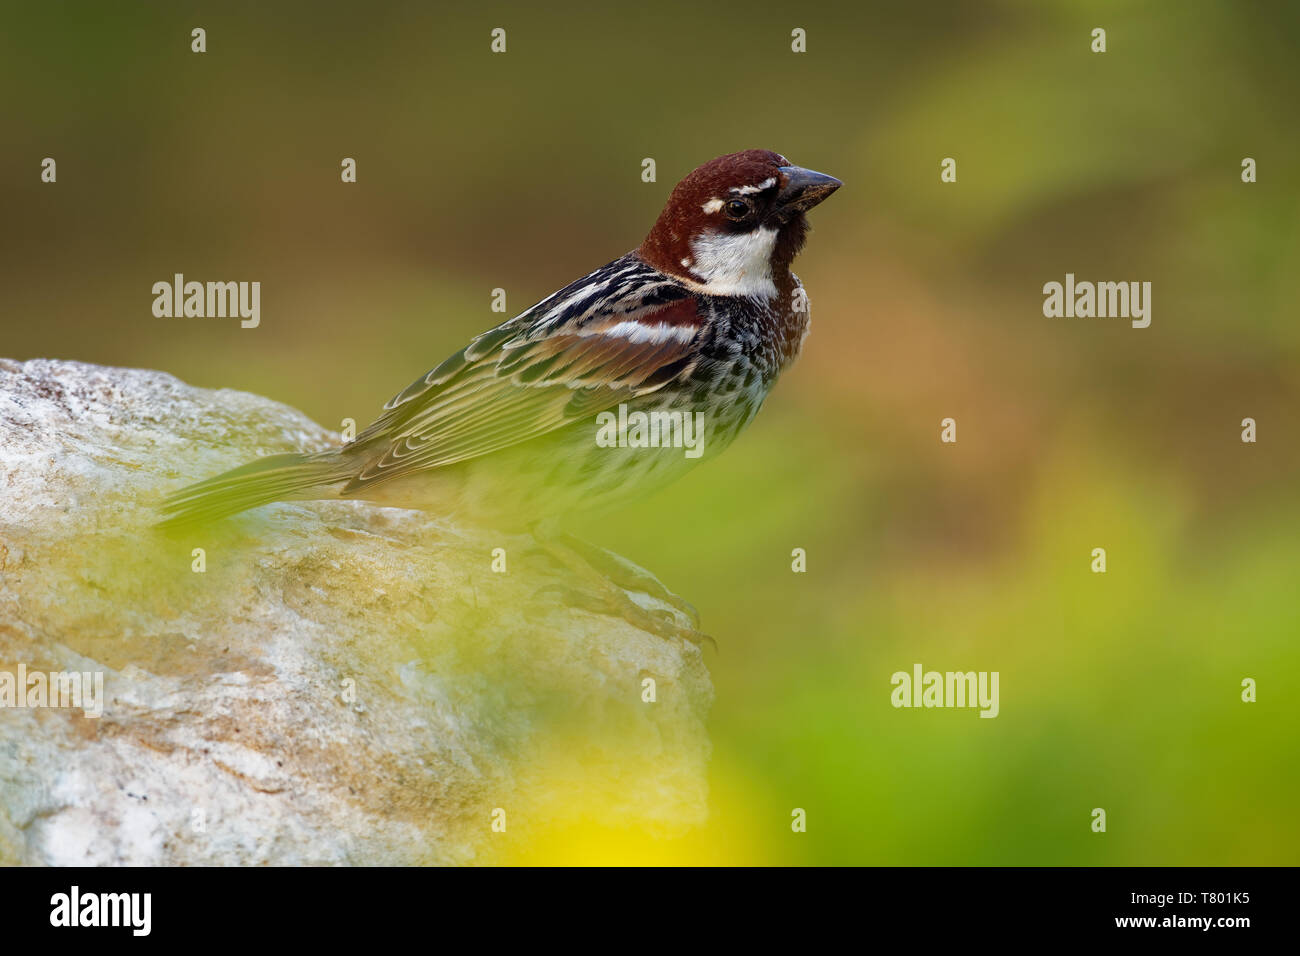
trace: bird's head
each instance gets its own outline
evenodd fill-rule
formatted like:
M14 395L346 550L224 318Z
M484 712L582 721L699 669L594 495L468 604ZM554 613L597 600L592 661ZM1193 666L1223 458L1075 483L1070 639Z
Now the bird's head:
M776 283L788 274L789 266L803 244L808 228L805 213L843 185L834 177L795 166L775 152L754 149L721 156L695 169L675 187L660 217L638 251L644 261L708 294L765 298L777 293Z

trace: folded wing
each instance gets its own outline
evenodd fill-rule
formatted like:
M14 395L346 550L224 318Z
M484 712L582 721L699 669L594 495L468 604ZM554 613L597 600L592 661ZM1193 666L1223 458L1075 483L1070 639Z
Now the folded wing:
M689 374L698 358L704 320L698 299L679 287L667 290L631 282L625 293L576 304L583 309L557 322L554 296L522 315L482 335L388 402L386 413L359 435L350 450L368 459L343 492L344 495L385 480L482 456L555 430Z

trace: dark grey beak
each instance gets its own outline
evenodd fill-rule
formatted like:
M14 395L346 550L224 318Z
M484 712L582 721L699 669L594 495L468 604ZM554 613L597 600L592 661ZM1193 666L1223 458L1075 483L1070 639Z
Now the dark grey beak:
M787 166L778 168L783 178L783 184L777 198L780 205L790 210L805 211L814 207L828 197L843 184L840 180L828 175L796 166Z

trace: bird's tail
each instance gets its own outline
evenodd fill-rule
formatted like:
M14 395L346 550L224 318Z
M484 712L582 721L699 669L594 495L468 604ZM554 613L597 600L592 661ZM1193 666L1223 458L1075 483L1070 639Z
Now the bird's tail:
M268 456L182 489L167 497L162 507L163 520L158 523L160 527L176 527L209 522L275 501L329 497L325 490L331 484L345 480L350 475L337 453L328 452L316 455L284 454Z

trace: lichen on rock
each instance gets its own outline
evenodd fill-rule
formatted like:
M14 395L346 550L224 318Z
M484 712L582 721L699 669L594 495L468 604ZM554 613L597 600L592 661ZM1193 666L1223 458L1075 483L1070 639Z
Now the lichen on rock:
M706 816L707 712L713 691L697 645L563 602L567 574L531 537L455 526L440 516L349 502L277 504L208 528L165 535L153 527L158 502L168 491L266 453L328 449L339 438L285 405L242 392L195 389L164 373L63 362L0 362L0 671L102 673L103 716L65 707L0 706L0 863L56 864L455 863L507 861L544 835L589 823L672 837L702 823ZM506 574L491 570L496 547L510 556ZM655 681L654 702L642 699L645 678Z

